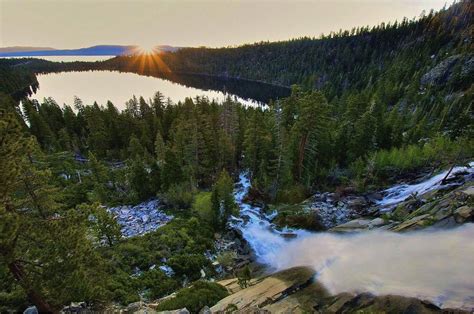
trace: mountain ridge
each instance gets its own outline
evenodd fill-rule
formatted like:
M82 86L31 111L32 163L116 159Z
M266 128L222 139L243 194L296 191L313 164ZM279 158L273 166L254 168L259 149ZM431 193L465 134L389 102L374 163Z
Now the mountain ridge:
M58 49L46 47L8 47L0 48L0 57L18 57L22 56L26 57L41 56L88 56L115 55L113 56L122 55L128 55L136 53L140 49L138 45L95 45L95 46L73 49ZM168 45L156 45L155 47L161 51L172 52L176 51L181 48Z

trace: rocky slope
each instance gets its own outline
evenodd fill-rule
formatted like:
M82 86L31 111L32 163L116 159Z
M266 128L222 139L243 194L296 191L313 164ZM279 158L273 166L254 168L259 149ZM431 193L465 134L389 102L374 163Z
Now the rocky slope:
M418 230L426 227L439 228L454 227L466 222L474 222L474 163L469 167L456 166L451 171L447 169L435 175L427 174L415 181L402 182L386 190L364 194L357 194L353 190L347 189L338 193L318 193L301 204L289 206L281 206L277 208L278 214L273 222L282 227L287 226L319 231L326 230L337 232L350 232L371 229L377 229L397 231L407 231Z
M350 297L356 299L346 304L346 308L369 307L368 303L389 309L394 299L413 308L412 301L406 301L409 297L418 296L444 308L455 307L471 308L472 300L466 298L474 288L462 274L473 262L474 248L465 241L472 236L472 226L452 228L473 220L473 167L455 167L435 174L425 174L393 186L386 190L375 193L361 195L348 190L345 194L327 193L318 194L300 205L281 206L276 213L265 212L260 205L246 203L245 195L250 184L245 176L241 176L235 195L242 213L231 225L240 232L253 250L255 259L271 268L284 269L294 266L309 265L317 271L320 284L332 287L331 293L342 298L345 291L367 291L382 295L404 295L400 297L389 296L384 299L372 297L368 294ZM248 297L254 295L254 291L244 295L229 296L229 304L239 304L251 308L257 303L261 309L269 305L264 302L253 301L247 306ZM290 301L289 296L282 296L271 289L263 293L263 300L274 299ZM326 230L330 232L309 232L300 228L311 230ZM279 286L281 282L271 282L270 287ZM433 280L433 273L443 280ZM295 300L292 305L302 304L300 300ZM437 257L436 262L430 258L434 253ZM423 233L410 231L425 229ZM418 306L425 307L425 303L419 302ZM423 311L431 309L431 304ZM418 265L426 265L422 269ZM213 309L224 310L220 307Z
M236 283L236 279L219 282L232 294L220 301L211 308L212 313L227 313L229 310L234 313L469 313L461 310L442 309L429 302L416 299L393 295L377 296L366 293L359 294L355 293L342 293L335 295L330 295L326 289L318 282L312 269L303 267L296 267L254 280L248 288L240 289Z
M474 171L472 167L456 167L448 177L446 171L415 184L400 184L384 191L385 197L374 202L373 206L367 205L368 216L362 216L354 220L334 226L330 231L344 232L357 231L368 229L376 229L391 230L397 232L402 232L418 230L426 228L435 229L442 229L455 227L467 222L474 222Z

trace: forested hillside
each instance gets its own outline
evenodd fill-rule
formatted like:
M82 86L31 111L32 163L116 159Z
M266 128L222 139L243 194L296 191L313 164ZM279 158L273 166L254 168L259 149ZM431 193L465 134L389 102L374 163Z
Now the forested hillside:
M0 65L0 93L8 95L12 97L16 100L18 100L27 96L31 96L35 92L38 87L38 83L35 75L30 70L18 65L18 62L15 60L1 60Z
M302 38L279 42L265 42L233 48L186 48L171 54L164 54L162 58L165 64L172 70L238 77L275 83L284 85L301 84L307 87L325 90L329 98L351 89L382 88L385 83L398 81L403 88L415 81L419 82L424 73L447 58L459 54L468 53L467 58L472 57L472 30L473 10L471 1L462 1L449 8L436 13L423 14L414 20L405 19L394 23L382 24L372 27L360 27L331 33L318 39L310 38ZM455 75L468 75L456 69ZM451 83L459 83L458 79Z

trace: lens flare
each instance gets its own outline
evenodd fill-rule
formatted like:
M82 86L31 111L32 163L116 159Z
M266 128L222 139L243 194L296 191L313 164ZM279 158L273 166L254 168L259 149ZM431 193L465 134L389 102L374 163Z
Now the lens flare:
M153 44L142 44L138 46L137 50L139 53L140 54L154 54L158 52L157 46Z

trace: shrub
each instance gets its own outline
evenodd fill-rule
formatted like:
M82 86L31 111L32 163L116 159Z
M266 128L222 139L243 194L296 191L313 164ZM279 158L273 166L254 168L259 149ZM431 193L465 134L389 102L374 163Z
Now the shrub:
M175 184L170 187L165 194L164 197L167 204L176 209L190 209L193 202L194 196L196 192L195 189L186 184L179 185Z
M213 217L212 206L211 197L212 193L210 192L201 192L197 194L196 193L192 207L193 209L201 219L209 223L213 223Z
M197 281L191 286L180 290L174 298L166 300L160 303L157 308L157 311L163 311L187 308L192 313L198 313L205 305L210 307L214 305L220 300L228 295L227 290L219 284L205 281Z
M217 258L216 258L220 265L221 265L224 267L229 267L233 265L234 265L234 260L235 260L237 256L236 252L232 251L227 251L218 255Z
M301 185L296 184L292 186L285 189L281 189L277 194L276 201L276 203L295 204L299 203L305 200L307 196L307 189L302 185Z
M285 210L280 212L274 221L277 225L283 227L298 228L302 228L308 230L315 231L319 231L324 230L324 227L319 220L317 216L313 213L309 212L305 212L301 210L299 211L289 211Z
M185 276L191 280L198 280L201 276L201 269L211 267L209 260L207 260L203 254L181 254L179 255L175 255L169 258L168 264L175 272L177 276Z
M180 285L177 280L169 277L162 271L158 269L154 269L149 271L144 272L138 279L140 288L146 291L146 298L150 300L160 298L170 294L174 291L178 289Z

